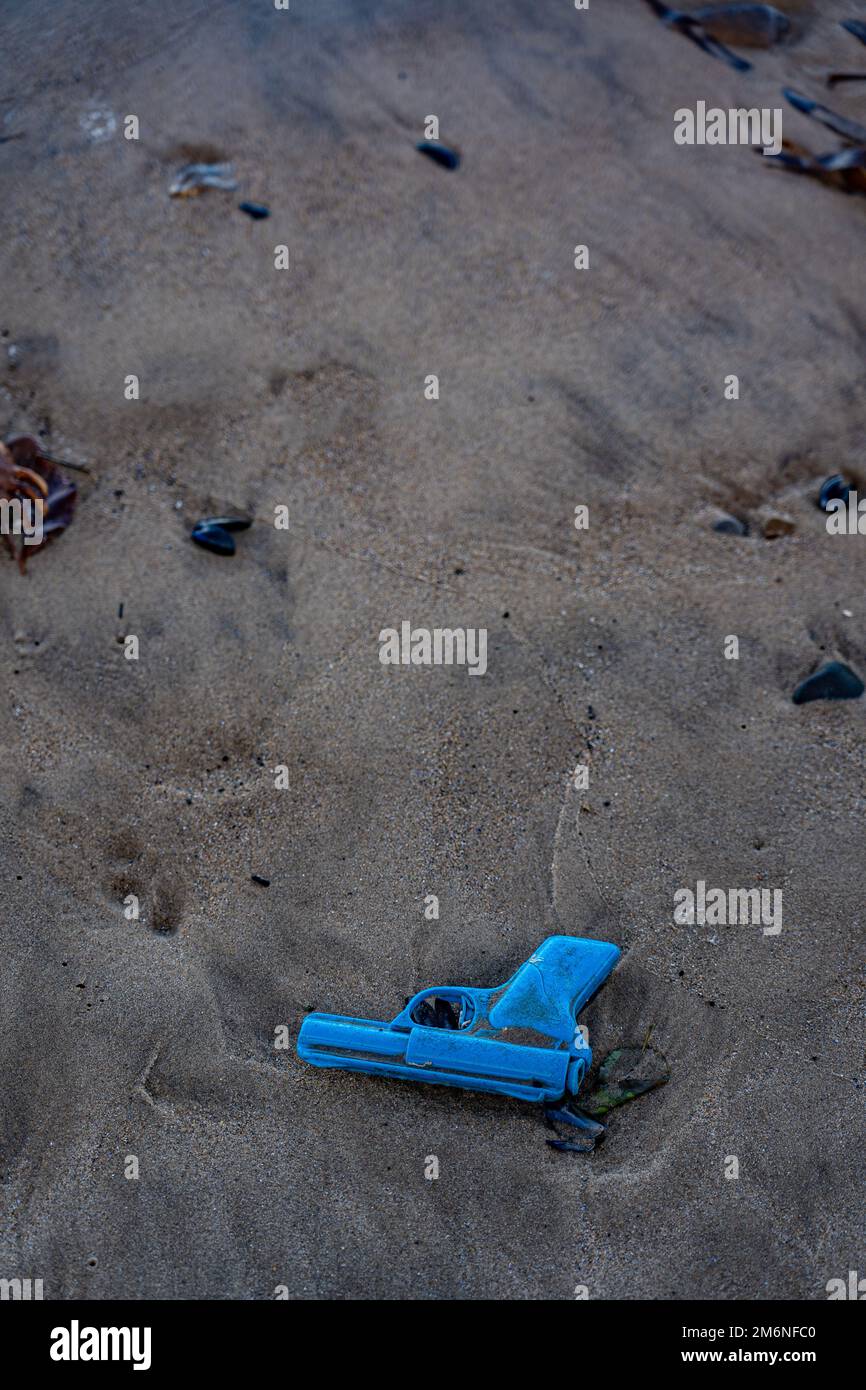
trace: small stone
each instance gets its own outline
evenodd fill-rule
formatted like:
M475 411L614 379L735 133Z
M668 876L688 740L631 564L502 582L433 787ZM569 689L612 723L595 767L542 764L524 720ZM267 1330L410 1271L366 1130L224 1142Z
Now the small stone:
M795 523L789 518L779 515L773 515L766 518L763 523L762 530L765 539L774 539L781 536L793 534L796 529Z
M255 220L261 220L270 216L270 209L264 205L261 205L249 202L243 202L239 205L239 209Z
M824 665L801 683L795 690L792 698L794 703L800 704L821 699L850 699L859 698L864 692L864 683L850 668L839 662L834 661Z
M270 881L269 879L257 874L251 874L251 881L261 886L266 887L270 887Z
M840 499L843 503L847 503L848 496L850 489L844 478L840 475L834 475L825 480L821 487L817 504L822 511L828 511L828 503L832 500Z

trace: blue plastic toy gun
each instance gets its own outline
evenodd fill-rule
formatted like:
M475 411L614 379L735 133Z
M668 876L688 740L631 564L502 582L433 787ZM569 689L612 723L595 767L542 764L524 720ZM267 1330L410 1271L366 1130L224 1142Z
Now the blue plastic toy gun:
M312 1064L495 1093L548 1104L577 1093L592 1061L592 1053L576 1021L581 1010L610 974L621 954L615 945L591 939L551 936L505 984L487 990L464 986L430 987L420 991L391 1023L313 1012L303 1020L297 1043L299 1057Z

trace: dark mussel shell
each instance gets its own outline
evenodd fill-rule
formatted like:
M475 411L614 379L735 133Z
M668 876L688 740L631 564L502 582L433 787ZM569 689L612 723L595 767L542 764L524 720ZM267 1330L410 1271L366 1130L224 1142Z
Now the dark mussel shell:
M416 146L417 150L428 157L441 166L451 170L457 169L462 161L458 152L437 142L421 141Z
M230 556L235 554L235 543L233 537L223 527L206 522L198 522L191 532L191 539L197 544L219 555Z

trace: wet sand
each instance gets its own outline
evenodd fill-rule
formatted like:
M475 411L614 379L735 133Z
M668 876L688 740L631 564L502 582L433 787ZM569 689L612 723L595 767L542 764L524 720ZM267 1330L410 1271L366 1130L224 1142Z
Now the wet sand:
M313 1298L569 1298L584 1284L591 1298L824 1299L827 1281L862 1266L864 700L794 706L794 685L833 657L866 676L864 538L828 536L814 497L827 474L863 479L864 202L772 168L746 148L676 147L672 113L685 104L780 106L786 84L863 120L862 92L821 93L825 70L864 66L838 19L866 14L858 0L797 7L803 32L738 74L663 27L639 0L568 4L431 0L303 4L52 4L18 0L3 11L5 67L0 123L4 202L2 343L21 349L0 380L3 435L31 431L58 457L86 463L74 525L19 572L3 561L0 813L4 880L0 1276L43 1277L46 1298ZM552 1153L537 1111L518 1102L310 1069L296 1059L293 1040L307 1008L388 1019L428 983L497 984L553 932L616 941L624 961L585 1016L596 1056L651 1035L671 1063L671 1083L615 1114L604 1146L590 1157ZM386 668L377 659L380 629L412 625L488 628L488 670ZM672 895L697 882L784 890L784 928L676 926ZM170 177L191 157L231 160L240 190L169 200ZM201 515L253 515L232 559L207 554L187 538ZM415 153L429 112L464 160L452 174ZM838 142L787 107L784 133L822 152ZM750 520L747 538L714 533L715 507ZM792 518L793 535L764 540L763 508ZM271 219L253 223L236 208L244 197L270 206ZM590 270L574 270L574 245L590 246ZM723 399L726 374L740 375L740 400ZM576 763L590 765L588 791L569 780ZM126 114L139 116L140 140L122 138ZM290 270L274 270L275 245L289 246ZM126 375L140 377L141 399L124 400ZM589 530L574 530L575 505L590 507ZM273 528L277 505L290 507L290 531ZM425 895L440 897L439 921L424 918ZM141 900L139 921L123 918L127 894ZM439 1181L424 1181L426 1155L439 1157ZM424 400L427 375L439 375L440 400Z

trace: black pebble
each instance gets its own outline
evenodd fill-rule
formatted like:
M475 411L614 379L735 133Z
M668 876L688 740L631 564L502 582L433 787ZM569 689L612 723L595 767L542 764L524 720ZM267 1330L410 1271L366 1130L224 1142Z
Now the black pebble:
M443 145L423 140L416 145L416 149L430 158L435 162L446 168L453 170L459 167L460 161L460 155L455 151Z
M713 528L715 532L740 536L744 536L748 535L748 526L738 519L732 516L728 516L716 522Z
M244 202L238 205L241 210L255 220L261 220L270 216L270 209L266 206L248 202Z
M824 511L828 511L828 504L831 500L840 499L846 503L850 489L844 478L840 475L834 475L826 480L822 485L818 500L818 506Z
M820 699L851 699L860 697L864 692L864 682L849 668L841 663L834 661L823 666L800 684L796 689L792 698L794 703L800 704Z
M223 528L205 523L198 523L192 530L191 539L197 544L213 552L221 555L230 556L235 553L235 542L231 535Z
M264 887L270 887L270 880L257 874L252 874L250 879L254 882Z

